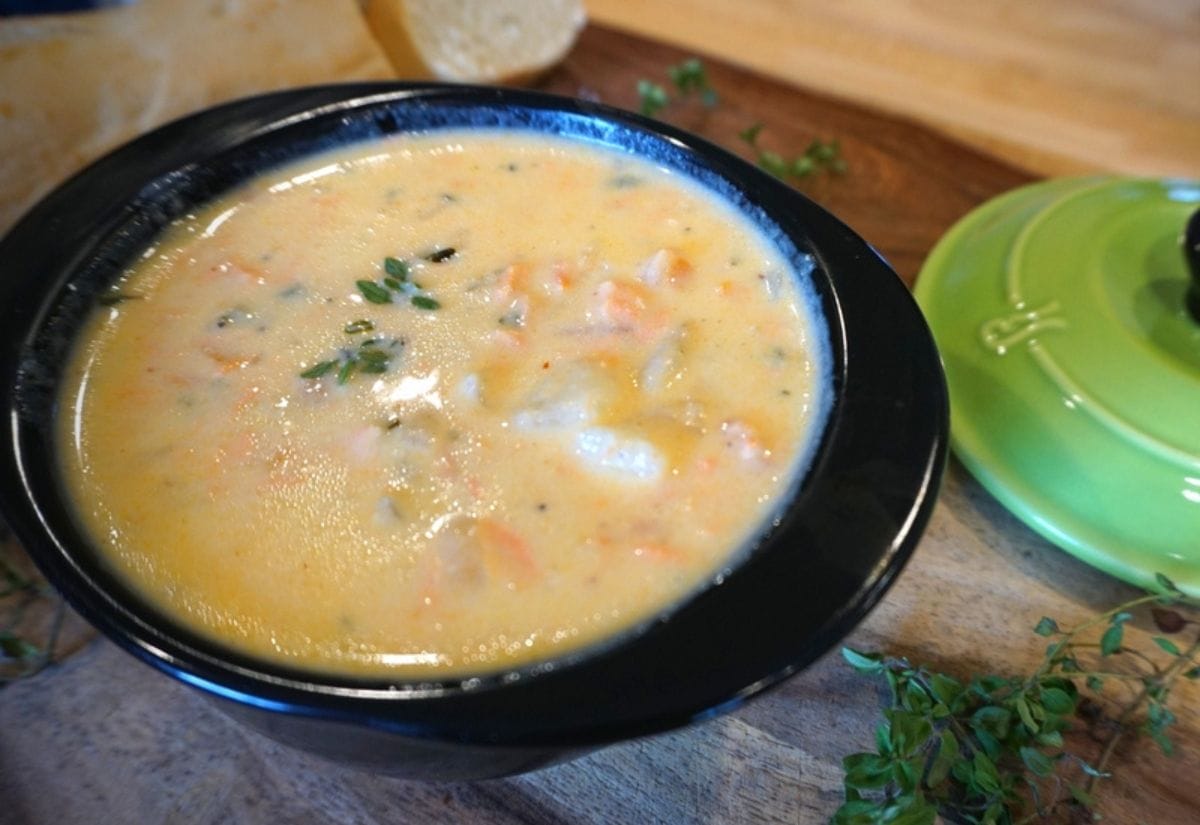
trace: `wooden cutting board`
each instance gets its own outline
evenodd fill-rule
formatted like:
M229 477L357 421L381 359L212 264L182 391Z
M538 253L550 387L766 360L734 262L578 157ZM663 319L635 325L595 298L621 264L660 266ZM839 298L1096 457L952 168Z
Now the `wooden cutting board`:
M677 102L656 116L701 135L750 159L755 155L737 133L756 123L763 123L758 144L789 158L801 153L813 139L838 139L850 170L843 176L820 175L800 183L799 189L838 216L880 251L911 286L928 251L953 222L990 197L1033 180L1034 176L978 152L916 124L815 94L712 60L704 60L708 75L720 98L717 106L708 109L696 100ZM540 84L546 90L566 95L594 97L607 104L637 110L637 80L648 79L670 87L665 69L693 55L610 29L590 26L564 64Z
M758 700L726 716L691 728L607 749L581 760L522 777L470 784L421 784L364 774L283 748L227 719L198 693L152 672L101 639L52 669L0 692L0 821L6 823L121 822L223 823L328 822L383 823L814 823L826 821L841 799L841 758L870 745L883 697L879 685L854 673L833 653ZM952 461L935 513L914 558L891 592L847 642L859 648L887 650L963 676L975 671L1026 672L1039 660L1043 644L1030 630L1043 614L1070 625L1129 596L1130 589L1061 553L1013 519ZM737 132L761 121L761 145L784 154L797 154L814 138L838 138L850 168L844 176L815 178L801 187L877 247L911 286L930 247L955 220L989 197L1031 180L1031 176L918 126L791 87L709 60L709 76L722 97L718 108L679 104L661 117L734 149L741 147ZM1200 820L1193 787L1200 770L1200 694L1193 684L1176 696L1178 755L1170 760L1146 745L1129 752L1106 794L1105 822L1182 825ZM636 109L638 78L665 79L665 69L688 55L656 43L592 25L563 65L541 83L545 89ZM1135 644L1147 644L1147 625L1141 617L1128 632ZM1094 748L1084 733L1076 744Z

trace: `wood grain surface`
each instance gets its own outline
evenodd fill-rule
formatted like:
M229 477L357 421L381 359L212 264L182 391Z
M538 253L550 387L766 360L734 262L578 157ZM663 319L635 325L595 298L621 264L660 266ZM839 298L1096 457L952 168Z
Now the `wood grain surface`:
M914 118L1043 176L1106 171L1152 176L1200 176L1200 0L965 0L586 0L594 21L718 56L802 88L812 89L892 114Z
M48 671L0 691L0 822L277 823L816 823L826 821L840 801L840 758L870 745L883 698L879 685L852 672L834 652L774 690L716 721L609 748L575 762L512 779L450 785L415 783L361 773L283 748L229 720L199 693L155 674L102 639ZM1132 594L1131 589L1063 554L1020 524L979 487L957 463L951 462L933 518L911 563L882 603L847 640L858 648L887 650L965 677L980 670L1021 673L1039 661L1043 644L1030 630L1043 614L1069 625ZM930 247L952 222L988 197L1030 180L1030 175L910 122L820 96L711 60L710 77L723 96L719 108L679 107L662 116L730 147L749 122L763 121L762 143L783 152L801 150L812 137L839 138L851 169L844 177L816 179L805 189L880 249L910 285ZM1190 684L1176 696L1178 754L1171 760L1142 744L1121 754L1121 767L1104 792L1105 822L1183 825L1199 821L1194 780L1200 775L1200 692ZM592 25L562 67L544 81L545 88L633 107L636 78L661 74L683 51ZM1135 644L1148 644L1148 621L1139 615L1128 632ZM1095 751L1096 743L1082 730L1074 744Z

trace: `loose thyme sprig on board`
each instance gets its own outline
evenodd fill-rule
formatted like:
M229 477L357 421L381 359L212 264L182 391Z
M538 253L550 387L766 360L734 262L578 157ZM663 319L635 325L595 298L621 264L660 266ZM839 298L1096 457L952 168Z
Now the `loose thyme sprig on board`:
M755 123L738 133L739 138L748 145L760 167L782 180L802 180L823 172L840 175L847 171L848 166L841 154L840 144L837 140L823 141L818 139L811 142L804 152L791 159L759 145L758 139L763 127L763 123ZM681 63L667 68L667 74L676 93L675 98L662 84L643 78L636 82L640 113L651 117L656 116L675 101L698 96L705 107L713 108L719 101L719 96L710 83L703 63L698 58L689 58Z
M762 123L756 123L739 133L739 138L749 145L756 154L759 166L780 179L794 178L801 179L811 177L823 171L842 176L847 170L847 164L841 155L840 142L835 139L829 141L813 140L803 153L790 160L775 152L761 148L758 143L758 138L762 128Z
M9 682L32 675L52 662L66 612L62 599L47 585L23 573L8 555L14 550L4 536L5 530L0 525L0 687ZM45 599L57 600L45 640L40 645L21 634L20 627L28 611L39 601Z
M667 74L680 99L698 95L704 106L711 108L717 105L719 98L716 91L710 84L703 64L698 58L689 58L681 63L667 68ZM639 111L646 116L655 116L672 102L672 96L663 86L648 79L638 79L636 87L640 103Z
M1028 677L977 675L967 683L900 658L842 648L844 658L860 672L884 677L890 687L891 703L876 731L876 751L851 754L843 760L845 801L832 820L837 825L931 825L939 814L948 822L999 825L1100 819L1096 789L1113 775L1113 759L1118 743L1129 736L1145 735L1169 755L1174 748L1167 732L1176 719L1166 704L1179 679L1200 679L1200 602L1185 596L1168 577L1157 575L1160 592L1129 601L1065 631L1050 617L1043 617L1034 628L1035 634L1051 639L1040 666ZM1077 718L1107 732L1099 755L1092 763L1069 751L1064 736ZM1152 605L1151 617L1162 635L1151 638L1156 649L1148 652L1124 646L1125 627L1136 608Z

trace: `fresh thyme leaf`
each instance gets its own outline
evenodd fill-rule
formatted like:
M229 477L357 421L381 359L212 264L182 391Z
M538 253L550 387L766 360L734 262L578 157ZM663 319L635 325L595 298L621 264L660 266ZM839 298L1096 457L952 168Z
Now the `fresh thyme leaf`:
M761 122L756 122L738 133L738 137L752 147L756 147L758 136L764 126Z
M1183 654L1175 643L1170 640L1163 637L1153 637L1152 641L1160 648L1172 656L1179 656Z
M7 658L18 660L32 658L41 652L40 648L23 638L15 635L8 631L0 631L0 654Z
M1060 632L1057 623L1052 619L1048 617L1042 617L1034 629L1035 633L1040 636L1047 637Z
M807 155L803 155L795 159L792 163L791 173L793 176L802 178L810 176L814 174L819 170L816 161Z
M359 352L357 357L361 365L365 366L369 365L374 366L382 365L386 368L391 356L383 350L375 348L362 348Z
M384 270L387 275L398 280L402 281L407 279L409 275L409 267L407 263L400 259L390 256L384 258Z
M36 641L21 634L18 629L25 611L35 602L52 597L52 593L44 582L23 572L10 555L11 544L0 541L0 689L10 682L33 675L55 662L55 650L66 615L65 604L60 596L56 598L49 626L44 633L39 633Z
M343 331L347 334L354 334L372 331L375 328L373 322L367 319L359 319L345 325Z
M436 310L440 308L441 304L436 300L430 297L422 295L413 295L411 298L412 305L420 309L427 310Z
M852 666L861 673L875 673L883 671L886 668L880 656L874 655L864 654L847 647L843 647L841 652L844 659Z
M347 382L358 364L357 360L352 358L344 361L337 373L337 383L342 386Z
M409 288L409 283L405 281L401 281L391 277L386 277L382 280L385 286L395 291L402 292Z
M316 379L321 377L337 366L338 361L334 360L329 360L320 362L300 373L300 377L307 379Z
M782 179L788 174L788 164L778 153L770 151L761 151L757 157L758 165L766 171L774 176Z
M698 58L690 58L675 66L668 67L667 72L668 76L678 91L685 96L694 93L699 93L703 104L708 107L716 106L718 99L717 93L710 85L704 65Z
M669 96L664 88L660 85L647 80L642 79L637 81L637 93L639 98L641 114L652 117L666 107L670 101Z
M392 302L391 295L388 290L382 287L376 281L362 280L357 280L356 284L363 297L369 302L377 304L384 304Z
M1115 624L1107 629L1101 638L1100 645L1101 656L1109 656L1119 651L1123 640L1123 628L1122 624Z

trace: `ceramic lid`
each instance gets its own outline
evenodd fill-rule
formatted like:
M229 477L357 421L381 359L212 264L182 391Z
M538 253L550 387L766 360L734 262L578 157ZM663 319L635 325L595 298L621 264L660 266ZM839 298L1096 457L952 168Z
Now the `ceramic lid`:
M953 450L984 486L1033 529L1076 556L1132 583L1151 587L1159 571L1193 594L1200 594L1200 324L1186 309L1189 275L1180 240L1187 220L1200 206L1199 182L1095 178L1051 181L1024 187L989 202L962 219L934 249L917 280L916 295L932 328L944 361L950 390Z

